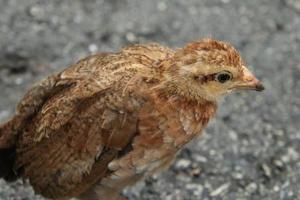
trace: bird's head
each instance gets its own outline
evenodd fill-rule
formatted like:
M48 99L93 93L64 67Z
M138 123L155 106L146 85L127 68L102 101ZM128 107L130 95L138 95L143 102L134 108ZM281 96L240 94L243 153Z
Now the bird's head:
M238 90L247 89L251 90L262 91L264 88L260 82L245 66L245 65L236 49L231 45L227 43L211 39L203 39L189 44L183 48L177 50L172 58L168 62L165 73L164 72L167 87L172 92L193 99L203 99L211 101L215 101L225 94L234 90Z

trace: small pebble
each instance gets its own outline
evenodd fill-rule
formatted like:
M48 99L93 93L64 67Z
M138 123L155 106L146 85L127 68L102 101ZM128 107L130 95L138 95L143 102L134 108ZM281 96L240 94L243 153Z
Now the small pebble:
M186 169L191 166L191 161L187 159L180 159L175 163L175 167L178 169Z

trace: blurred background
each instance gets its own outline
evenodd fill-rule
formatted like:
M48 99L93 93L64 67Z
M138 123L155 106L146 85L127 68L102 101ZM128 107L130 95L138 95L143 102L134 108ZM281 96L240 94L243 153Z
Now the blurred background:
M100 51L118 51L122 46L133 43L158 42L175 48L203 37L211 37L230 42L239 50L246 62L267 88L263 93L247 92L236 93L225 98L221 103L217 118L212 121L202 137L188 145L179 155L170 170L149 179L124 192L131 200L278 200L300 200L300 50L300 0L253 0L249 1L233 0L143 0L53 0L49 1L27 0L0 0L0 120L3 121L11 116L18 101L29 87L44 76L53 72L58 71L87 55ZM34 200L43 198L34 195L30 187L20 181L9 185L0 179L0 200Z

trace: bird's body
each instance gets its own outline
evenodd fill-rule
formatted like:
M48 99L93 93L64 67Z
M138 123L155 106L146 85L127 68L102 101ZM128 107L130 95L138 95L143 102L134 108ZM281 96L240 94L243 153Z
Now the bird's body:
M29 180L36 192L46 197L54 199L68 199L72 197L78 197L82 199L102 199L111 200L120 198L119 193L123 188L168 166L181 148L201 132L215 112L217 107L215 99L208 95L195 91L194 85L186 85L185 79L178 79L174 73L186 73L192 68L181 70L177 66L197 63L193 54L187 54L188 48L192 51L195 47L191 45L181 51L175 51L157 44L128 46L117 53L105 53L89 56L59 73L48 77L35 86L27 93L18 106L16 115L9 121L0 126L0 159L6 162L5 166L0 168L0 175L8 180L18 176ZM220 42L225 50L231 51L226 64L237 65L241 67L238 71L242 71L242 62L232 47ZM220 48L217 41L207 40L206 48ZM192 79L198 81L199 77L197 76ZM201 83L207 81L207 76ZM206 51L204 45L202 49Z

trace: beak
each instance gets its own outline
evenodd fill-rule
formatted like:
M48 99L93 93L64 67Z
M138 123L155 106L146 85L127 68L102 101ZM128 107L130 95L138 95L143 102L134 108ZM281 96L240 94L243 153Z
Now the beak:
M242 80L237 83L234 87L234 89L243 89L250 90L263 91L265 89L261 82L244 66L243 67L243 75Z

